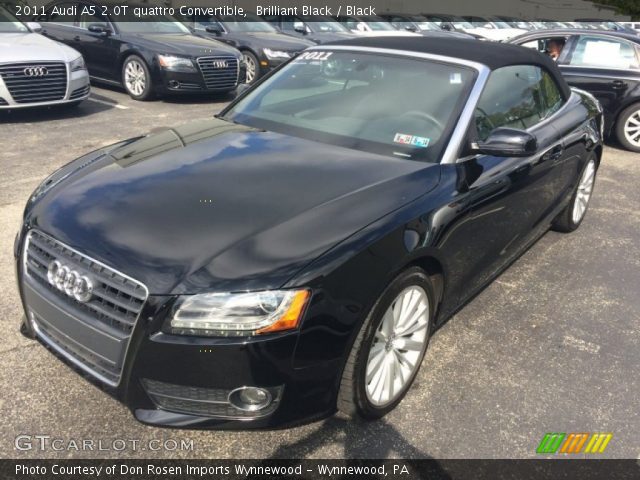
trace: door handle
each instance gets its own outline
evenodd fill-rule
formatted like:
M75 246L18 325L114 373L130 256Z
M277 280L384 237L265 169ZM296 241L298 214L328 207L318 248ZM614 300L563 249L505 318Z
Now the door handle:
M616 90L623 90L627 88L627 84L624 81L620 80L614 80L611 84L612 88Z
M564 148L562 145L558 145L553 147L543 154L541 158L541 162L552 161L557 161L563 156L564 152Z

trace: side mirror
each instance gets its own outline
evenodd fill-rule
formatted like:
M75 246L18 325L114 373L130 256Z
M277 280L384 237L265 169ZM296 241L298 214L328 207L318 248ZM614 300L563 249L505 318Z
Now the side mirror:
M500 127L494 130L485 141L479 142L472 142L471 147L472 153L478 153L500 157L526 157L534 155L538 149L537 137L523 130Z
M301 23L298 23L294 24L294 31L298 32L299 33L304 34L306 35L308 33L305 25Z
M42 31L42 27L40 23L34 22L27 22L26 24L29 29L30 30L34 33L39 33Z
M110 28L103 24L102 24L93 23L88 26L88 30L89 32L102 35L107 36L112 33Z
M208 26L205 28L206 32L214 34L217 36L219 36L223 33L221 29L217 26Z
M443 23L442 25L441 23L441 29L447 31L451 31L452 29L451 25Z
M406 25L404 29L410 32L416 32L417 30L417 28L415 26L411 25Z

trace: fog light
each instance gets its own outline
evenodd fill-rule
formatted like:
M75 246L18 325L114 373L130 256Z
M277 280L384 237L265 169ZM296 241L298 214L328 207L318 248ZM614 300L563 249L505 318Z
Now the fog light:
M253 387L242 387L232 391L229 395L229 402L235 407L241 410L248 411L257 411L266 407L271 403L272 397L269 391L261 388Z

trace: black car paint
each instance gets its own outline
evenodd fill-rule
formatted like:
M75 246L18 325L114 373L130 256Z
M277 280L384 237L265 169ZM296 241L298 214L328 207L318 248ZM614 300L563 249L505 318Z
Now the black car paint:
M595 67L573 66L568 63L571 54L577 42L581 36L609 38L627 41L635 46L636 54L640 59L640 37L620 32L568 29L557 29L532 32L511 39L509 43L520 45L536 40L557 37L567 37L567 42L557 63L568 84L591 93L602 105L604 112L606 135L611 134L616 124L617 119L621 112L631 105L640 103L640 70L634 69L605 68Z
M81 157L52 175L36 192L25 210L24 223L16 243L15 257L19 260L26 231L35 227L147 284L150 294L131 341L120 388L104 388L129 406L139 421L163 426L233 428L283 427L333 414L343 365L365 316L388 283L411 264L420 266L432 277L438 301L436 320L438 327L541 236L568 203L590 151L600 157L599 110L591 100L576 91L553 117L530 130L538 139L538 154L526 158L474 155L456 164L433 164L384 157L241 126L215 119L135 138ZM170 335L165 327L177 294L209 291L214 284L218 290L234 291L305 287L314 292L299 330L246 338L205 338ZM157 410L140 383L142 378L203 387L234 388L239 385L286 386L282 403L272 416L251 421L221 420ZM23 273L18 261L19 289Z
M290 35L310 41L316 44L322 44L330 42L344 40L357 36L351 32L327 32L319 31L314 27L312 18L308 17L293 17L282 15L262 15L263 19L288 35ZM293 20L302 22L305 26L305 33L292 30L286 30L285 26L289 21ZM320 17L321 20L327 20L336 21L331 18L325 18Z
M160 67L157 56L161 54L174 55L195 59L204 56L227 55L240 59L241 55L236 49L223 43L187 33L181 34L128 33L119 31L116 24L109 17L110 25L116 30L111 34L95 33L78 26L78 19L82 8L78 7L74 25L53 23L48 21L48 17L53 8L62 4L96 5L87 1L76 0L50 3L45 8L46 14L35 18L43 27L42 34L52 39L66 44L79 51L84 57L91 79L122 86L122 66L127 57L134 54L142 58L149 68L154 86L154 91L161 93L182 93L182 89L170 88L169 81L185 82L200 85L202 91L212 91L206 89L202 75L198 69L193 72L183 72L169 71ZM244 72L239 73L240 82L244 77Z
M208 38L223 42L243 52L250 52L255 56L259 63L259 73L256 79L289 60L285 58L279 59L269 59L264 52L265 48L280 51L284 51L294 56L307 48L316 44L315 42L285 34L281 32L244 32L231 30L220 17L214 17L216 21L223 26L224 31L214 33L210 32L198 25L194 27L193 19L185 18L185 24L196 34Z

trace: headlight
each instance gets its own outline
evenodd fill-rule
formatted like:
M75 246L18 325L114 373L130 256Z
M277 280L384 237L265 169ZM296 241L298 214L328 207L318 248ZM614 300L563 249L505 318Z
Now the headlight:
M290 54L288 53L289 52L272 50L264 47L263 51L267 58L270 59L286 59L290 58Z
M70 70L73 72L77 71L86 70L86 66L84 60L82 56L81 56L71 62L70 66Z
M158 60L161 67L167 70L183 72L190 72L197 71L191 59L189 58L180 57L168 55L158 55Z
M174 310L170 323L171 333L186 335L215 336L246 336L293 329L298 325L309 296L309 290L282 290L242 293L212 293L181 297Z

